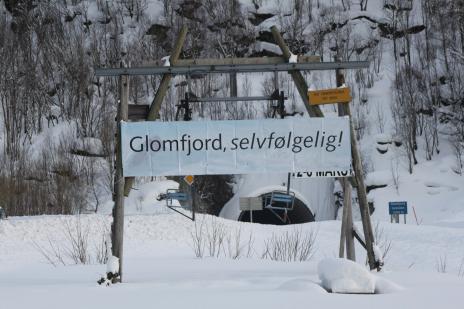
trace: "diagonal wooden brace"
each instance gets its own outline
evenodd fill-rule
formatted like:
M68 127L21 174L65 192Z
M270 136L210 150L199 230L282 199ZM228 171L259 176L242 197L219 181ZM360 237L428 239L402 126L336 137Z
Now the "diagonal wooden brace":
M319 106L310 106L307 93L308 91L308 87L304 78L300 71L292 71L290 73L299 93L304 104L310 117L325 117ZM288 47L284 41L281 35L276 26L272 26L271 31L275 41L276 41L282 51L284 59L288 60L292 54L291 53Z
M163 76L155 96L151 104L149 112L147 118L148 121L155 121L159 116L159 112L169 86L172 76L169 74ZM179 33L169 60L171 65L172 66L176 65L182 49L186 37L187 31L187 27L184 25ZM129 194L134 182L135 177L128 177L125 182L124 191L124 195L127 197Z

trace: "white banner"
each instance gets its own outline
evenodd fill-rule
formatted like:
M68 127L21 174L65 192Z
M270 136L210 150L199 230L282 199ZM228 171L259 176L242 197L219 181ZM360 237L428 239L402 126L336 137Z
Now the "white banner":
M125 177L138 176L230 174L273 173L322 170L339 171L351 170L351 151L348 116L338 118L303 118L221 121L159 122L121 122L123 172Z

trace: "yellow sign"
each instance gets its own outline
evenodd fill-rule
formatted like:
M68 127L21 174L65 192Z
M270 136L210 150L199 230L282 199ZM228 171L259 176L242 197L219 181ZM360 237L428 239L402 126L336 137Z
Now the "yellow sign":
M308 96L310 105L332 104L335 103L347 103L351 101L350 89L347 87L342 88L338 88L312 91L308 91Z
M193 184L194 180L194 176L192 175L188 175L184 177L184 181L190 186Z

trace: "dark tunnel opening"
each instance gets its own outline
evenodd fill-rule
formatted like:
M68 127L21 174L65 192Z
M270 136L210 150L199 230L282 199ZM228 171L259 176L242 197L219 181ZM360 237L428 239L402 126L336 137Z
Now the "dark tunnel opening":
M284 210L273 210L265 209L258 211L253 211L252 213L253 223L276 225L298 224L316 221L315 220L314 216L310 210L302 201L297 198L295 198L293 210L287 212L288 221L284 222L280 218L284 217ZM250 211L242 211L240 215L238 220L245 222L250 222Z

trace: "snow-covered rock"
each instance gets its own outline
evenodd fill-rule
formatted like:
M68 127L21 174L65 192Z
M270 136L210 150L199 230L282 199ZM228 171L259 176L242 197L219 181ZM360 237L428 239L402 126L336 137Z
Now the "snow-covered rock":
M321 261L318 265L318 274L324 288L334 293L363 293L370 294L375 292L375 277L361 265L349 260L338 258L328 258Z

